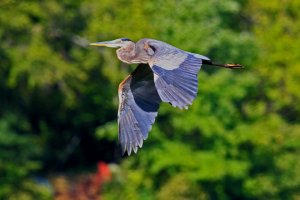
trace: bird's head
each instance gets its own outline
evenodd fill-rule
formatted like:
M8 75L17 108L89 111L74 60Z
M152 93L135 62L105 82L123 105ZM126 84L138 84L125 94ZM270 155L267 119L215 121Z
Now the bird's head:
M130 39L126 38L121 38L114 40L110 41L98 42L92 43L89 45L96 46L102 46L114 48L122 47L126 46L131 43L133 42Z

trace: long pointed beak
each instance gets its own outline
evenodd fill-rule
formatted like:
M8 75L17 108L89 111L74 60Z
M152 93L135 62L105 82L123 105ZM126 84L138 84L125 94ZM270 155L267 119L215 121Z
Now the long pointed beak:
M107 41L101 42L90 43L90 45L95 46L102 46L114 48L118 47L122 47L123 45L120 40L115 40L111 41Z

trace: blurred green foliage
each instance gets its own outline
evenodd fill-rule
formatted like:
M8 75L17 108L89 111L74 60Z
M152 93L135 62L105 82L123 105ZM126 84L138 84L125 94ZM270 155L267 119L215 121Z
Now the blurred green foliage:
M0 199L30 199L34 198L41 199L50 199L49 189L43 184L38 185L34 181L30 179L29 175L41 167L41 164L38 157L41 153L41 147L38 143L38 137L26 133L29 127L25 120L13 114L6 114L1 118L0 123L0 187Z
M295 199L300 197L300 95L300 38L300 2L296 0L274 1L243 0L203 1L192 0L140 1L109 0L63 1L54 0L44 1L15 1L5 0L0 3L0 199L51 199L51 189L38 181L34 176L88 170L99 160L118 163L120 167L116 172L112 181L103 188L103 196L107 199L204 199ZM199 75L199 95L188 111L175 109L167 104L162 104L159 115L147 141L137 155L121 158L117 144L117 85L133 69L117 60L114 50L101 48L89 48L89 42L114 39L119 37L126 37L136 40L147 37L163 40L185 50L206 55L219 62L236 62L246 66L246 70L238 71L203 67Z

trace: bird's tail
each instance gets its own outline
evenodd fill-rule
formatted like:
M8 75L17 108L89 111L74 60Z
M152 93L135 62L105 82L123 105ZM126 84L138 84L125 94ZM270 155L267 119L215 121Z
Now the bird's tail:
M208 60L202 60L202 64L204 64L214 66L226 68L233 69L239 69L244 68L242 65L238 64L221 64L213 63L212 61Z

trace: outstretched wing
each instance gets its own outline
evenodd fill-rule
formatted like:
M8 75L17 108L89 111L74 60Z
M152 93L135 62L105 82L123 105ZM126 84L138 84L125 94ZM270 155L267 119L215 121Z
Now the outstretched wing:
M122 148L123 154L127 151L130 156L132 149L136 154L138 147L142 147L144 141L147 137L150 130L157 114L161 100L158 94L155 86L154 81L153 73L148 65L144 64L140 64L133 73L123 80L119 86L119 105L118 118L119 140Z
M209 58L197 54L189 53L167 44L163 42L154 40L147 41L150 49L151 47L154 52L149 64L152 69L154 73L154 80L158 93L162 100L162 101L171 103L175 107L186 108L191 105L197 94L198 88L198 80L197 76L202 64L202 60L209 60Z

